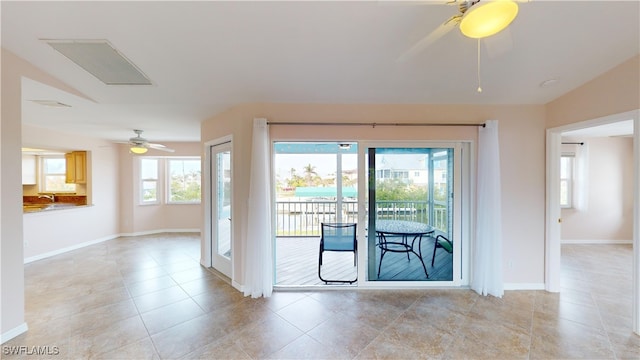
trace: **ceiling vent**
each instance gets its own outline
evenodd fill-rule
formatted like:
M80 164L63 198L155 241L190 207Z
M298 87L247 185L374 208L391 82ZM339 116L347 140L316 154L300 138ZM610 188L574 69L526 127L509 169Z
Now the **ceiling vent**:
M42 39L59 52L107 85L152 85L152 82L130 61L117 50L106 40L60 40Z
M30 101L37 104L50 107L58 107L62 108L67 107L71 107L71 105L54 100L28 100Z

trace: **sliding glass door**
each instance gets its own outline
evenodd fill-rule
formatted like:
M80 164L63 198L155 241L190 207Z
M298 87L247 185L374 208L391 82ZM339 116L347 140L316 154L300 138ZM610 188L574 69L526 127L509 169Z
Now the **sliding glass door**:
M361 273L370 282L431 282L439 284L459 284L461 276L461 243L462 224L460 202L462 197L461 174L462 146L456 143L427 145L385 144L368 144L363 150L367 171L367 192L364 200L367 204L366 225L364 231L366 235L366 273Z
M357 146L353 143L321 142L278 142L274 144L275 202L275 227L276 231L275 260L276 266L275 285L319 285L323 283L318 276L318 254L322 223L357 223L357 183L358 179L357 162ZM326 253L323 262L323 268L330 272L325 275L331 278L355 278L357 269L354 265L353 254L337 253Z
M456 286L468 284L468 264L470 221L472 209L471 182L471 147L469 142L422 142L418 143L372 142L350 143L328 142L275 142L274 146L273 169L275 177L274 227L275 231L275 284L281 286L324 285L318 275L318 258L321 223L326 222L358 223L358 262L354 267L353 254L337 253L336 267L331 266L330 253L324 258L322 268L337 273L333 278L354 278L353 271L357 272L358 286Z

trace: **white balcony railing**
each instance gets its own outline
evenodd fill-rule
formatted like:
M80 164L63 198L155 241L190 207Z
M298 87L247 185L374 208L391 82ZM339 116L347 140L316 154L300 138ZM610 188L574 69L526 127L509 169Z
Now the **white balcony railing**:
M277 225L276 236L320 236L320 224L324 222L336 222L338 218L338 210L341 212L341 222L357 222L358 214L357 202L351 201L343 201L339 210L336 202L327 200L328 201L276 201L276 219ZM447 216L446 207L442 204L434 203L433 219L429 219L429 202L425 201L377 201L376 205L377 219L409 220L429 224L442 231L447 233Z

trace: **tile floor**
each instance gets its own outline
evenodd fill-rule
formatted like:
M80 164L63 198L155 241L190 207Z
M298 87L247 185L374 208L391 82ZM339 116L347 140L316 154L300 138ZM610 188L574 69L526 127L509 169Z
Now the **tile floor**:
M640 337L631 332L631 245L572 245L563 247L562 293L556 294L539 291L508 291L503 298L481 297L469 290L360 290L301 292L277 292L270 298L255 299L245 298L225 282L199 265L199 236L191 234L163 234L112 240L26 265L26 313L29 331L4 344L1 358L106 359L409 359L425 358L444 359L476 358L481 359L640 359ZM10 349L24 345L21 355L7 355ZM49 356L33 355L37 346Z

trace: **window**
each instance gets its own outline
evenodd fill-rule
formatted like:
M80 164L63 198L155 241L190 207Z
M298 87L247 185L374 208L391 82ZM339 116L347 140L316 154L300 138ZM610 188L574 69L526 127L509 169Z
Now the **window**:
M68 184L65 182L66 178L66 162L63 155L55 156L41 156L41 173L42 179L40 189L41 192L76 192L76 184Z
M572 154L564 154L561 156L560 169L560 203L561 207L565 208L569 208L573 207L573 192L574 172L574 168L575 156Z
M142 204L154 204L159 202L158 195L158 165L159 159L151 158L142 158L140 161L141 196L140 200Z
M199 158L191 158L189 159L168 159L168 203L199 203L201 200L201 162Z
M140 157L140 204L191 204L200 203L201 199L201 161L199 157Z
M398 170L392 170L391 174L393 179L407 179L409 174L409 172L408 171Z

